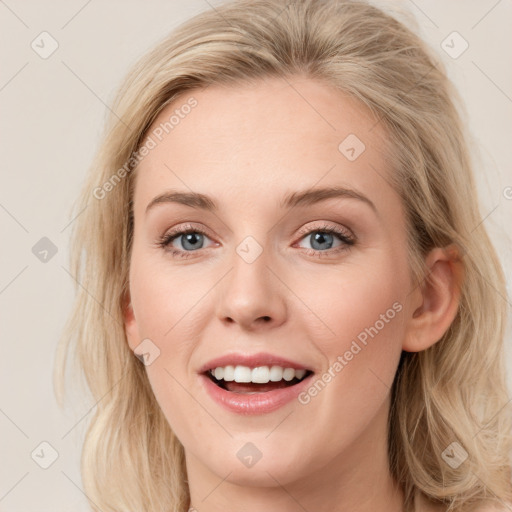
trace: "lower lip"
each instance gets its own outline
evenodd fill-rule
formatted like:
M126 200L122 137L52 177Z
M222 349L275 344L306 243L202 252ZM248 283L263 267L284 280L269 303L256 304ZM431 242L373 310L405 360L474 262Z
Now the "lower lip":
M223 389L215 384L211 379L204 375L199 375L207 392L215 402L232 412L249 415L262 414L269 413L282 407L297 398L303 389L307 387L313 374L311 374L300 382L292 386L278 389L266 392L250 394L231 392Z

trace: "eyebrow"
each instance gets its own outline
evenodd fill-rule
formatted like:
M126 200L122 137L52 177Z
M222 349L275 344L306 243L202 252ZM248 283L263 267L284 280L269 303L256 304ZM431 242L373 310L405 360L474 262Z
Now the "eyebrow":
M338 187L331 187L311 189L289 193L281 200L280 207L284 209L290 209L295 207L312 205L325 200L333 198L350 198L359 200L370 206L373 211L377 214L377 209L372 201L358 191L348 188L336 186ZM218 206L212 198L202 193L190 192L182 192L173 190L169 190L152 199L146 208L146 214L158 204L175 203L182 204L193 208L202 209L208 211L214 211L218 210Z

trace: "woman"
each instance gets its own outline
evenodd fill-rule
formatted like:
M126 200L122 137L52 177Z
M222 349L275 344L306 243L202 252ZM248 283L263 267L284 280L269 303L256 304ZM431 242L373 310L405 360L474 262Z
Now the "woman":
M479 213L465 134L454 101L456 95L440 64L411 31L382 11L363 2L242 0L206 12L185 23L139 62L120 89L106 135L77 208L88 206L75 223L72 269L82 285L61 344L56 376L62 397L62 368L68 347L72 346L98 405L83 447L82 471L85 491L97 511L331 510L438 511L506 510L512 501L510 417L503 359L503 333L506 316L504 277Z

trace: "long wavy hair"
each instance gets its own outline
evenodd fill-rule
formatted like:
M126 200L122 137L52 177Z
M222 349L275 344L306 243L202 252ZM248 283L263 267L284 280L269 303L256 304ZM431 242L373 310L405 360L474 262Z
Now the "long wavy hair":
M463 126L463 107L439 59L422 40L395 17L362 1L328 0L241 0L222 4L183 23L138 62L125 79L112 106L102 141L77 202L71 242L70 272L77 281L75 302L59 343L55 361L54 384L59 405L63 406L66 368L73 353L73 368L83 376L97 406L87 428L81 459L82 483L94 509L104 512L182 512L188 509L189 499L183 447L173 433L154 396L143 365L129 349L123 323L123 308L126 303L133 228L133 193L139 153L152 123L166 105L215 83L235 86L269 77L288 78L299 75L333 86L367 106L386 130L393 171L390 183L401 195L407 218L410 270L417 284L427 277L424 259L429 249L456 244L465 270L457 316L441 340L422 353L403 352L391 393L388 442L390 470L404 491L406 510L414 511L417 492L452 511L469 510L492 499L511 501L511 423L504 357L504 333L506 322L506 290L503 272L482 220L475 187L468 139ZM469 455L457 468L445 462L447 450L460 450L456 443Z

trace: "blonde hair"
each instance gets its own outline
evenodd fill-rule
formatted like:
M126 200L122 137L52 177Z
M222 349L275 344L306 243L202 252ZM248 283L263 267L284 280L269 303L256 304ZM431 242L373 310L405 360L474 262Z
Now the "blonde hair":
M132 510L151 512L187 510L189 503L183 447L171 430L153 394L143 365L128 347L123 324L123 307L126 302L133 226L133 193L138 151L151 124L166 105L212 84L237 85L267 77L305 76L333 86L366 105L387 130L393 167L392 184L401 195L407 216L411 272L419 286L428 276L423 259L431 248L456 245L465 269L457 318L439 342L423 352L403 353L393 387L389 423L389 456L391 472L404 489L406 510L414 510L415 492L444 504L449 511L468 510L493 498L511 502L511 429L503 352L506 311L504 274L480 216L467 140L455 102L458 98L441 64L419 38L395 18L362 1L279 0L241 0L221 5L186 22L141 59L125 80L112 107L105 136L79 198L71 243L71 272L78 281L76 301L59 345L54 376L57 397L62 407L64 376L70 349L98 406L86 433L81 462L84 490L97 510L116 512ZM468 453L468 459L455 469L445 462L442 453L456 442Z

